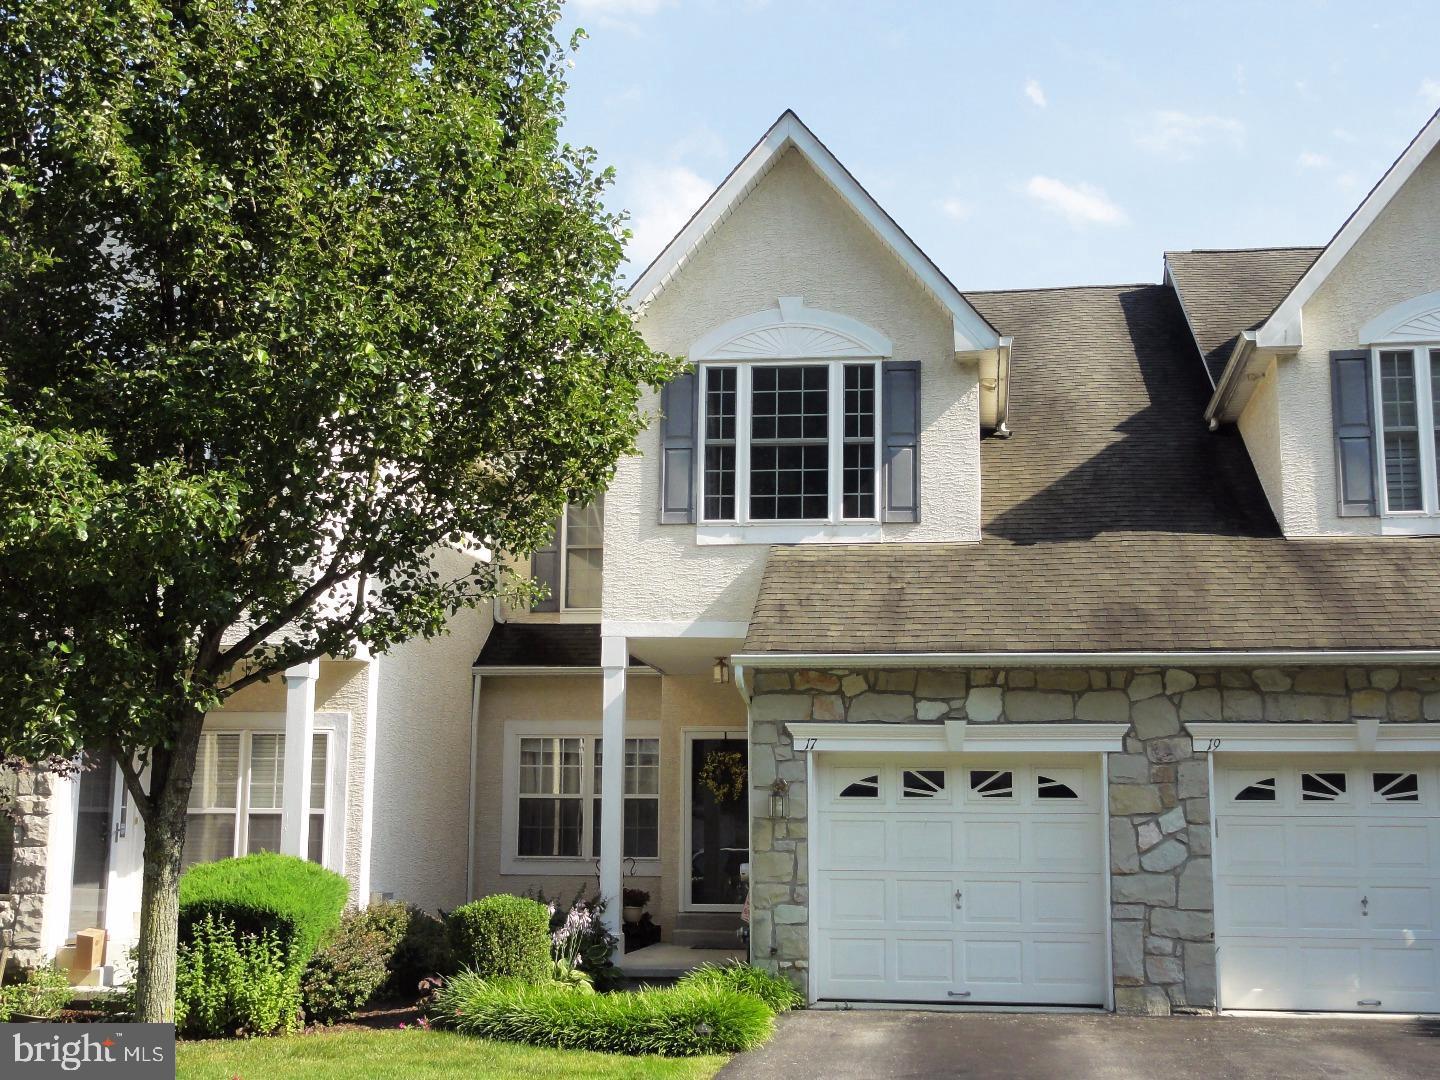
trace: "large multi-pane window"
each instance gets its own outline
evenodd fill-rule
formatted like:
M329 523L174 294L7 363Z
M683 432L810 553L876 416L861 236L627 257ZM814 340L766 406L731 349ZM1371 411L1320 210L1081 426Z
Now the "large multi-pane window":
M721 522L822 522L876 518L876 463L877 369L875 363L834 361L819 363L708 365L703 368L703 452L701 474L703 520Z
M602 740L586 736L566 735L562 736L521 736L518 741L518 801L516 854L521 857L598 859L601 850L600 811L604 746ZM626 738L625 743L623 821L625 858L658 858L659 808L659 741L655 738Z
M183 866L266 850L275 851L280 849L285 734L260 731L221 731L202 734L189 804L189 818L182 858ZM308 842L308 857L314 862L323 862L327 820L330 732L316 732L313 737Z
M1440 436L1435 423L1440 414L1440 347L1384 348L1377 351L1375 369L1381 431L1379 443L1386 513L1440 513L1440 499L1436 492L1436 466Z

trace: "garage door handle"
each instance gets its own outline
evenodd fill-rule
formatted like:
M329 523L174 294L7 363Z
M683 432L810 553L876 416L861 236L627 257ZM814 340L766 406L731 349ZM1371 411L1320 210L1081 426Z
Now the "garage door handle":
M954 997L963 998L971 996L971 992L967 991L952 991L947 992L949 997Z
M1380 999L1362 999L1357 1002L1357 1006L1364 1007L1380 1007L1382 1003Z
M1368 916L1368 896L1362 896L1361 905L1361 917Z
M957 909L963 907L963 893L961 890L957 890L954 894L955 906Z

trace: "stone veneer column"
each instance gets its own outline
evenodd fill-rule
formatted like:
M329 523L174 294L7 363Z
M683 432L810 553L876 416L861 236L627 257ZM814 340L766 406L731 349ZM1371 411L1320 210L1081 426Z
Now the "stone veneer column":
M47 885L48 848L50 837L50 800L54 790L54 777L43 772L22 771L15 776L15 803L20 819L15 829L15 843L9 894L0 894L0 931L14 931L11 943L11 962L21 966L34 966L44 962L42 931Z
M1131 731L1125 736L1125 753L1108 755L1113 964L1116 1011L1165 1015L1176 1009L1213 1011L1216 993L1209 783L1209 764L1204 754L1194 752L1191 737L1181 729L1180 705L1202 714L1220 715L1220 691L1212 686L1196 689L1197 677L1186 670L1136 674L1129 683Z

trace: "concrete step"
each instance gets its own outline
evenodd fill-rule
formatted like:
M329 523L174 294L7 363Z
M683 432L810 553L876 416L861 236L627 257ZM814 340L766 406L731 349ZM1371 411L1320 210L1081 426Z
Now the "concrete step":
M684 948L715 949L732 949L738 947L740 942L739 931L742 925L737 913L688 913L679 916L670 939L673 944Z

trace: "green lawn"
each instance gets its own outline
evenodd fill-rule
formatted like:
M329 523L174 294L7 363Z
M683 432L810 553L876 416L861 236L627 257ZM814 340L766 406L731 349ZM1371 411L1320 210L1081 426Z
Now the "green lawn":
M268 1039L181 1042L178 1049L179 1080L328 1080L332 1078L375 1080L483 1080L490 1078L531 1078L535 1080L637 1078L644 1080L710 1080L727 1059L722 1056L682 1059L626 1056L550 1049L483 1041L450 1032L397 1029L341 1032Z

